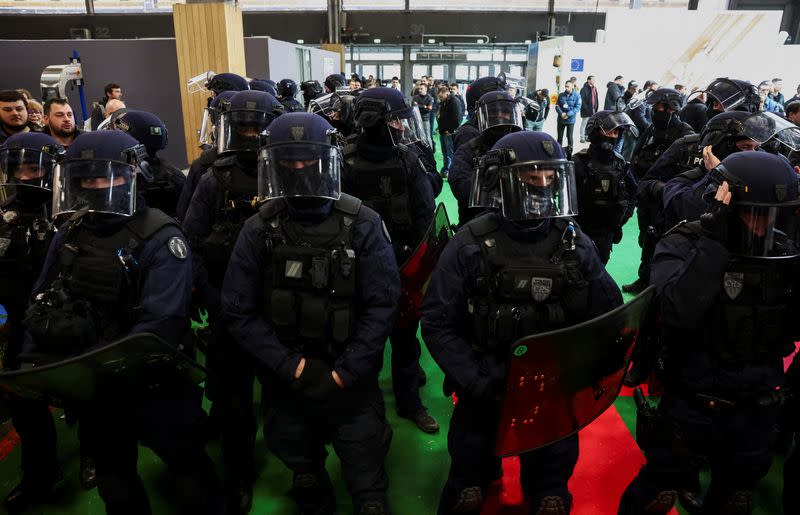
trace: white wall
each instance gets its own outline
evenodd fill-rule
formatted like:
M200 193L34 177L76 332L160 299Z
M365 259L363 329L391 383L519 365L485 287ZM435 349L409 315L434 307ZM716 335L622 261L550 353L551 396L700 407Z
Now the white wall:
M595 75L601 105L606 91L605 84L617 75L623 75L626 83L633 78L643 85L646 80L655 80L664 86L672 87L676 83L703 88L715 78L724 76L749 80L757 85L760 81L778 77L784 79L784 93L787 98L793 96L800 79L800 45L783 45L778 43L781 11L736 11L630 10L614 10L607 13L604 43L575 43L571 36L540 42L537 72L536 88L548 87L553 93L556 79L560 75L559 91L563 89L563 82L573 75L578 78L578 87L582 86L588 75ZM570 72L570 63L572 58L583 58L585 67L583 72ZM563 57L560 70L552 66L553 56L559 53Z
M267 37L267 76L276 82L284 78L288 78L301 82L301 73L296 52L298 48L306 49L311 51L311 63L312 79L316 79L322 83L328 74L338 72L340 57L339 53L299 45ZM331 72L325 73L325 59L334 66Z

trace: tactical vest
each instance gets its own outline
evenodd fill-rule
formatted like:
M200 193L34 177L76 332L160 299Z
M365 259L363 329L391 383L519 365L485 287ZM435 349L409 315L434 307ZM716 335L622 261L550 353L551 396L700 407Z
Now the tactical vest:
M698 134L691 134L675 141L680 145L680 153L675 164L677 172L676 174L703 165L702 151L699 147L700 137Z
M213 286L221 286L236 241L245 221L257 211L256 199L258 188L257 177L244 172L234 164L235 156L219 158L209 171L218 181L219 185L211 231L202 243L202 254L208 264L209 280Z
M353 185L349 194L362 200L364 204L378 213L386 225L393 242L397 245L415 246L412 221L409 210L409 185L410 177L406 154L406 150L396 148L391 158L381 162L369 161L359 156L354 147L349 147L345 153L350 175L348 182Z
M481 274L477 279L473 295L467 301L473 324L472 339L473 347L480 352L506 353L513 342L523 337L567 326L585 319L588 302L588 283L584 280L575 250L575 241L578 229L570 220L554 219L546 237L535 243L514 240L501 227L497 220L481 216L467 225L482 250Z
M35 214L12 211L3 211L4 218L0 218L0 304L10 303L14 299L26 299L43 266L50 243L55 232L53 225L46 219L46 213Z
M313 357L322 355L326 344L334 344L341 350L352 333L358 311L356 303L357 258L352 243L352 231L361 206L360 199L344 194L334 204L331 214L322 222L316 225L309 225L289 220L284 200L271 201L260 207L259 214L266 228L267 257L264 278L264 317L271 325L281 342Z
M645 139L643 144L633 156L631 160L631 167L636 178L641 179L647 172L662 154L671 144L675 138L670 129L663 130L651 125L643 135Z
M147 206L158 209L171 216L175 216L176 208L183 184L185 180L181 171L163 162L159 162L151 167L154 177L152 182L148 182L144 180L137 180L137 191L142 194L145 199Z
M601 227L612 228L621 226L628 207L628 190L625 180L626 176L625 161L621 156L615 154L615 159L610 162L603 162L591 157L587 152L581 152L586 171L585 177L580 178L582 182L579 195L579 216L585 229L592 227Z
M58 252L57 278L37 296L36 303L29 308L25 322L36 339L39 346L47 351L69 353L94 345L99 341L112 341L127 333L137 319L142 285L145 278L140 270L139 253L144 244L153 234L168 225L178 226L176 221L158 210L147 208L111 233L91 231L82 227L83 217L73 220Z
M705 324L708 350L724 364L735 365L770 362L791 354L795 348L794 342L800 332L800 320L797 315L800 311L800 258L770 259L746 259L732 256L723 276L722 292ZM695 240L701 231L699 222L682 223L673 230Z

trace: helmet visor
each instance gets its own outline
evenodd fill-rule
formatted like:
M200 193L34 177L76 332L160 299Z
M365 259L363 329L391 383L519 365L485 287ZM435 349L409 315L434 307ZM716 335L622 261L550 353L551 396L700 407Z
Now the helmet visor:
M264 200L291 197L310 197L337 200L341 194L341 153L338 147L322 143L306 142L289 142L270 145L262 148L259 153L258 166L259 199Z
M520 106L517 102L505 100L500 100L484 104L479 104L477 109L478 123L478 129L482 132L489 128L501 126L523 128L522 115Z
M634 122L626 113L613 111L615 112L609 112L604 116L599 116L596 121L598 128L605 133L609 133L616 129L625 130L631 132L634 136L638 136L638 130Z
M56 170L54 185L54 201L53 210L54 216L86 209L92 212L131 216L135 211L136 190L135 165L117 161L89 159L74 159L63 162Z
M266 129L275 117L272 113L253 110L235 110L222 112L217 128L217 148L219 155L226 152L245 151L257 152L260 144L260 136L266 133Z
M768 205L746 204L736 205L730 215L728 226L727 246L732 254L748 257L771 258L779 258L794 257L800 255L800 201L776 205Z
M734 109L743 103L746 99L745 92L735 83L727 79L719 79L712 82L705 91L698 90L694 92L689 99L690 100L702 93L706 93L706 104L713 108L713 102L718 102L721 106L722 111L728 111Z
M573 216L577 214L577 197L573 162L564 160L555 160L551 161L532 161L500 167L499 179L503 216L510 220L526 220Z
M502 203L500 195L499 178L498 168L495 166L483 167L485 166L478 166L475 171L475 175L469 201L469 207L474 208L497 209L501 207Z
M214 131L215 129L211 114L212 108L205 108L199 131L199 143L201 147L213 146L214 142Z
M386 119L386 123L394 145L410 145L420 141L430 144L426 133L423 129L421 117L417 108L413 107L394 113L387 114Z

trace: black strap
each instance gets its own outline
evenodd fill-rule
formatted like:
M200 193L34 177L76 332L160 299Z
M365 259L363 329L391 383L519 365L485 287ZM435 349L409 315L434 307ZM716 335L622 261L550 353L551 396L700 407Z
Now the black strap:
M700 180L706 173L704 167L696 167L680 174L677 176L694 181Z
M334 203L334 207L339 210L349 215L353 216L357 216L360 210L362 203L363 202L359 199L350 195L342 193L339 199Z

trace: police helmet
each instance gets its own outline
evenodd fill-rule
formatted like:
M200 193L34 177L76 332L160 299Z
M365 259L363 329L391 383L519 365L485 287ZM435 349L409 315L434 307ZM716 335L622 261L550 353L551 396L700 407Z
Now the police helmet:
M706 192L706 200L712 200L719 185L727 181L732 198L726 216L724 243L730 252L737 255L755 258L783 258L800 256L800 201L798 197L798 174L784 157L763 152L741 152L726 157L710 174L709 187Z
M629 116L625 113L617 111L604 110L596 113L589 118L586 125L586 135L591 144L595 146L599 145L602 150L608 151L612 151L616 142L621 136L623 131L629 131L634 137L638 135L638 130L635 124Z
M423 130L421 118L418 108L410 104L399 90L385 87L378 87L365 90L356 98L354 117L355 124L365 133L379 134L388 134L387 142L391 141L394 146L412 144L418 141L427 141L427 132Z
M263 200L298 197L329 199L337 200L342 192L340 187L342 159L341 151L336 142L336 130L324 119L311 113L297 112L286 114L276 119L269 127L263 139L265 144L260 148L258 156L259 198Z
M338 88L342 88L347 87L347 81L344 75L338 74L332 74L327 76L324 82L325 87L327 88L328 92L336 92Z
M216 129L217 135L216 143L219 156L231 152L254 152L258 150L259 144L259 138L273 120L284 112L283 107L275 97L262 91L242 91L232 96L226 109L221 112L220 119Z
M489 130L496 133L499 131L506 133L518 131L523 129L523 118L520 105L507 91L492 91L481 96L476 105L476 112L478 124L478 129L482 132Z
M241 76L233 73L221 73L213 76L206 84L206 88L211 91L216 95L224 91L244 91L249 89L248 80Z
M465 97L468 113L474 113L478 100L485 94L494 91L507 91L507 86L502 77L481 77L472 82L467 88Z
M136 209L136 181L137 173L148 174L142 165L147 159L147 152L144 146L130 135L122 131L106 130L82 134L69 147L60 166L56 168L54 184L54 197L53 214L57 215L85 209L90 212L129 216L133 215ZM147 180L152 180L152 175L148 175Z
M255 79L250 81L249 85L251 90L262 91L268 93L277 98L278 95L275 87L268 82L264 80Z
M0 147L0 206L5 206L13 202L19 202L26 205L34 206L51 201L53 174L59 159L63 154L63 148L51 136L36 132L25 132L12 135Z
M502 216L508 220L520 221L572 216L577 214L577 198L573 163L567 160L561 146L548 134L541 132L520 131L502 137L480 161L472 196L472 206L477 201L491 199L499 193Z
M168 132L166 127L162 121L155 115L146 111L132 110L128 110L119 116L113 119L109 126L110 129L119 130L123 131L131 135L145 147L149 156L154 158L158 151L166 148L168 144Z
M294 80L290 79L283 79L277 84L277 89L278 95L280 99L290 98L294 98L298 92L298 88L297 84Z

